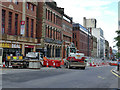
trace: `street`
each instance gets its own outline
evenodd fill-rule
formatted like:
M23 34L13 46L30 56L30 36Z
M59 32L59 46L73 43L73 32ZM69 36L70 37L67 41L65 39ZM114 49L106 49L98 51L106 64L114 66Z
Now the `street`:
M111 70L116 67L108 66L105 66L101 67L86 67L86 69L85 70L77 69L64 69L46 68L42 68L38 70L39 69L33 70L35 69L3 69L2 72L2 88L118 88L118 77L115 76L111 71Z

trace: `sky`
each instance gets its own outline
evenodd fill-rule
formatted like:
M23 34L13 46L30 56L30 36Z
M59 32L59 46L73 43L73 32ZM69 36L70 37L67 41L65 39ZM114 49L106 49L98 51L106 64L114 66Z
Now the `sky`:
M101 28L104 32L104 36L106 40L108 40L111 47L115 46L114 37L118 36L117 35L115 32L117 29L118 31L118 1L120 0L53 0L57 2L57 6L60 7L64 8L65 14L66 14L71 17L73 17L73 22L77 23L81 23L79 24L83 25L83 17L90 18L95 18L97 21L97 28ZM114 49L116 49L115 47Z

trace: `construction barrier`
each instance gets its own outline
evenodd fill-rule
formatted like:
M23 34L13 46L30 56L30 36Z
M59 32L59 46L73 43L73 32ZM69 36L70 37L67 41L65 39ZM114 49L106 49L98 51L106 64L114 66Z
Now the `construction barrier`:
M44 58L43 59L43 66L46 67L56 67L57 68L61 66L61 62L62 61L56 60L47 59L46 57Z

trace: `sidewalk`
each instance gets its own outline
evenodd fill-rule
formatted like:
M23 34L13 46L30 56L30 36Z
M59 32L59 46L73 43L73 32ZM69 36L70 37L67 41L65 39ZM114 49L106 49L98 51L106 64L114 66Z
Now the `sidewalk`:
M120 70L118 71L117 72L117 68L116 68L112 70L113 72L119 76L120 76Z

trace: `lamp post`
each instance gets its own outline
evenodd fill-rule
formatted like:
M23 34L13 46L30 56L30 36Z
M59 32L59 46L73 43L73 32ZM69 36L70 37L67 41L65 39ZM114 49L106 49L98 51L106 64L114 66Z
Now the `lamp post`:
M88 58L89 56L89 28L88 30Z

